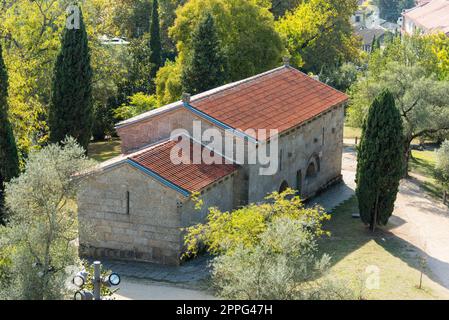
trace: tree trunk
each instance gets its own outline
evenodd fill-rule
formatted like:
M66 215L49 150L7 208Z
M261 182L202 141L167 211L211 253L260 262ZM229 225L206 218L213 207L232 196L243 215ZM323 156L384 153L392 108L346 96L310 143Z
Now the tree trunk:
M370 231L374 232L377 223L378 209L378 204L379 196L377 191L376 195L376 199L374 211L374 215L372 217L370 227Z

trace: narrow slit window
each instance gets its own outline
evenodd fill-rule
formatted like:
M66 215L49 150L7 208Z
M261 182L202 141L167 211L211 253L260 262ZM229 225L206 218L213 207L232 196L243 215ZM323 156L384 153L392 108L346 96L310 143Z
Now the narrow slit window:
M129 215L130 213L130 192L128 191L126 191L126 214Z

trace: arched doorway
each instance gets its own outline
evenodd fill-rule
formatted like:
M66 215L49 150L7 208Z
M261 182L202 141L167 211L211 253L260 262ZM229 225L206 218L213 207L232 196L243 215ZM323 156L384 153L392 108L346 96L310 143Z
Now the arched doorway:
M306 176L307 178L311 178L315 177L317 172L316 167L314 162L311 162L308 167L306 172Z
M284 180L281 185L279 189L279 193L281 193L287 190L289 187L288 183Z

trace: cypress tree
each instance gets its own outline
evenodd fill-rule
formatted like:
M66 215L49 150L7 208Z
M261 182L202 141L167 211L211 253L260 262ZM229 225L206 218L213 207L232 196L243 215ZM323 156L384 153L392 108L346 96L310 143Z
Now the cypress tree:
M54 70L52 93L49 116L50 141L56 143L64 140L66 136L73 136L86 150L91 137L93 121L92 90L92 72L90 60L90 53L88 43L88 39L82 13L80 8L79 23L79 28L65 28L63 33L61 49L57 58Z
M385 90L374 100L370 108L362 130L362 138L358 148L357 183L356 193L358 200L360 213L362 221L370 226L370 230L374 231L376 225L386 225L391 215L392 215L400 181L403 171L402 149L404 144L403 130L401 118L398 108L396 108L394 98L390 92Z
M224 84L227 79L227 65L226 60L220 49L220 45L212 15L209 12L200 23L192 36L192 53L191 57L187 59L187 63L184 65L181 77L183 90L188 93L195 94L206 91Z
M162 65L162 51L160 31L160 27L158 2L157 0L153 0L152 16L151 20L150 33L150 48L151 50L150 61L152 65L150 77L154 81L157 72Z
M8 118L8 104L7 100L8 94L8 76L2 53L2 48L0 43L0 224L2 221L2 215L4 183L8 181L19 174L19 168L18 153L12 128Z

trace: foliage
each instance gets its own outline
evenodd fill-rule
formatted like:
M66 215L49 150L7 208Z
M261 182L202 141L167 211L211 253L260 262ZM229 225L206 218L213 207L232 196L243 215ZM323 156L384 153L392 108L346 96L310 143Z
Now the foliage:
M114 123L114 111L117 111L112 109L112 105L111 100L106 103L102 104L103 103L96 103L94 107L94 120L92 130L92 136L95 141L103 140L107 136L112 136L115 134Z
M149 96L142 93L137 93L128 98L130 99L129 104L124 104L118 108L114 112L114 116L116 120L121 121L131 118L145 112L157 108L157 101L154 95Z
M381 18L394 23L397 23L399 17L400 17L403 10L411 8L415 6L416 2L415 0L376 0L375 2L380 10L380 18Z
M403 147L403 132L400 113L395 104L393 95L388 91L383 91L379 96L375 98L370 108L366 119L362 129L362 136L358 151L357 175L356 176L357 186L356 190L361 218L364 223L370 225L370 229L374 230L377 225L386 225L393 211L401 177L403 173L403 154L401 150Z
M329 219L329 215L325 214L321 208L306 208L298 196L292 196L296 193L290 189L281 194L274 192L265 199L272 202L258 205L254 204L243 207L232 212L222 212L215 208L211 208L207 219L207 223L194 226L187 229L187 234L185 241L187 251L186 255L193 255L197 254L200 244L206 245L208 251L213 254L233 253L237 248L242 247L246 249L252 249L260 242L261 236L267 229L268 225L275 220L282 218L287 218L299 221L305 226L310 229L309 237L318 237L326 234L322 227L323 222Z
M321 258L317 258L317 249L316 236L313 229L309 228L299 220L283 217L269 222L266 228L260 235L258 241L251 249L240 244L232 254L226 253L215 258L212 263L213 270L212 275L214 284L218 290L219 296L224 299L279 300L308 299L312 300L349 299L354 298L352 291L341 285L332 284L326 279L315 280L324 274L328 268L330 257L324 254Z
M197 94L223 85L227 79L227 65L226 60L221 51L212 15L206 13L205 17L197 27L192 36L192 52L190 57L185 63L183 67L181 79L183 91L192 94Z
M429 136L436 137L447 132L449 125L448 119L449 109L449 82L444 79L448 69L444 69L442 62L438 57L437 51L444 55L445 45L438 42L439 36L421 36L415 35L394 38L386 46L384 50L378 50L371 54L367 70L360 76L358 81L350 88L351 102L348 112L348 125L355 127L361 127L369 105L376 95L380 93L387 86L395 98L396 105L399 109L403 120L405 140L405 160L408 164L411 140L422 139Z
M157 74L156 79L156 93L158 104L160 106L168 104L180 99L182 94L182 88L181 79L182 67L179 58L175 62L167 61L164 67L160 68Z
M0 10L0 35L4 42L4 57L9 73L10 88L9 93L9 101L11 121L16 137L21 163L29 151L38 147L47 141L48 128L46 119L51 90L52 70L60 45L59 36L65 24L65 10L71 1L67 0L56 1L40 0L33 1L23 0L8 0L2 2Z
M276 23L276 28L283 38L287 49L292 58L292 63L297 66L304 68L306 72L313 72L317 74L321 71L323 67L330 66L340 65L345 62L357 60L359 55L359 41L355 36L350 21L351 16L354 14L357 8L357 1L351 0L310 0L302 3L293 11L288 13Z
M93 285L94 273L95 275L94 269L94 265L83 259L82 264L83 270L87 272L87 276L85 280L85 285L81 288L88 291L93 292L94 287ZM112 289L104 285L101 285L100 293L101 297L109 297L113 295L113 294L120 289L118 289L110 290ZM102 279L103 278L107 277L111 272L110 270L106 269L102 266L100 275Z
M342 91L346 91L356 82L359 72L359 68L355 64L351 63L345 63L339 67L327 68L323 69L320 74L320 80L338 90Z
M158 0L153 0L152 14L151 18L150 35L150 44L149 42L151 52L150 57L150 62L152 65L150 76L153 82L158 70L162 65L162 52L160 30L159 13Z
M3 223L2 215L3 217L3 202L4 198L3 194L4 188L4 183L18 175L19 171L19 163L17 149L15 139L9 119L8 110L8 76L5 64L4 63L1 44L0 47L0 223Z
M324 279L317 280L328 268L330 258L327 254L317 259L317 239L328 234L322 227L324 221L330 220L330 216L324 213L320 207L306 208L293 190L289 189L281 194L275 192L267 197L267 203L257 205L252 204L232 212L221 212L215 208L210 209L207 223L188 228L185 240L188 254L196 254L200 244L204 244L210 253L217 255L212 262L212 279L220 297L227 299L334 299L351 297L351 292ZM196 194L194 200L198 200Z
M213 17L218 37L225 55L229 61L230 81L236 81L260 73L276 66L280 62L283 49L281 40L274 27L274 18L267 8L258 6L254 1L240 0L191 0L177 10L177 16L173 26L170 30L170 35L176 42L181 61L192 53L192 34L206 13L210 13Z
M62 141L67 136L72 136L86 149L90 141L91 137L93 118L92 93L92 70L90 62L90 55L87 35L81 10L80 8L80 14L79 29L73 28L65 28L63 33L61 50L58 56L55 67L49 116L50 136L50 141L56 143Z
M175 55L176 48L176 44L169 36L169 28L173 25L176 18L176 9L181 6L185 4L188 0L159 0L161 36L161 40L162 46L164 50L164 54L165 58L174 59Z
M442 183L446 188L449 186L449 141L447 140L443 142L443 143L436 153L435 174L436 179Z
M278 18L284 16L287 11L289 11L294 10L297 6L303 2L305 1L303 0L272 0L268 1L271 2L271 6L270 10L276 18Z
M74 242L78 236L78 227L74 203L81 179L75 176L92 166L92 162L86 159L84 150L76 142L73 138L68 138L62 145L52 144L39 151L31 152L25 166L25 172L6 185L6 205L9 211L8 224L0 230L0 247L9 246L13 248L11 256L11 278L10 285L1 288L4 297L12 299L62 299L68 291L66 284L68 273L67 267L78 264L78 253Z

